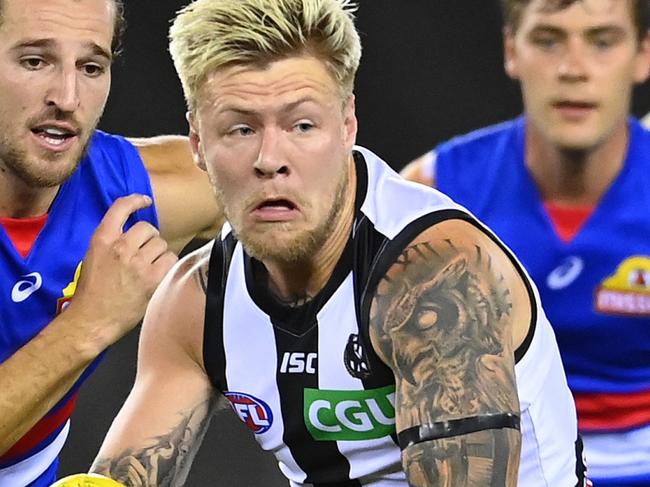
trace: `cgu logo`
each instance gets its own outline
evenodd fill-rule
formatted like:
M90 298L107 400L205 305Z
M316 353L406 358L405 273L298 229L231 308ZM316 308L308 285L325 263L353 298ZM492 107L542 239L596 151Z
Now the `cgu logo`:
M378 389L355 391L342 391L311 389L305 389L304 418L307 428L314 439L322 441L351 440L363 440L376 439L395 433L395 387L392 385Z
M314 365L317 359L317 354L312 352L306 354L302 352L285 352L282 361L280 369L280 373L301 373L305 372L309 374L316 374L316 369Z
M224 393L225 397L229 400L233 409L248 428L256 434L260 434L269 430L273 422L273 415L270 407L263 401L251 395L245 393L228 391Z

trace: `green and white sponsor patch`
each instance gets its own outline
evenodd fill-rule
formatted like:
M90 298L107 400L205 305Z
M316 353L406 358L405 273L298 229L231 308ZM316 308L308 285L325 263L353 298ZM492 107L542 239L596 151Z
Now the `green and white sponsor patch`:
M367 390L346 391L313 389L304 389L304 420L308 430L314 439L323 441L350 440L366 440L379 438L395 433L395 386L391 385L382 388Z

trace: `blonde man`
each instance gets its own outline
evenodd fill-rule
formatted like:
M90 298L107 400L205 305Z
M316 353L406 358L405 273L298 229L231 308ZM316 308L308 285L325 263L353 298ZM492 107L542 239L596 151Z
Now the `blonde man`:
M187 97L193 151L211 180L229 222L215 242L178 263L155 294L143 325L136 384L103 444L92 470L129 486L182 485L219 397L227 400L264 449L274 451L281 470L292 486L515 486L576 486L576 417L550 327L537 300L535 290L514 257L492 234L460 207L437 191L405 182L371 151L354 146L357 130L352 89L361 51L350 2L337 0L197 0L181 12L171 28L171 51Z
M56 478L58 456L67 439L71 417L81 385L99 363L105 349L137 325L155 288L177 259L175 255L196 233L215 227L220 216L207 176L194 165L187 137L168 136L134 140L96 130L111 86L111 65L119 47L120 34L124 26L122 0L0 0L0 485L15 487L48 487Z

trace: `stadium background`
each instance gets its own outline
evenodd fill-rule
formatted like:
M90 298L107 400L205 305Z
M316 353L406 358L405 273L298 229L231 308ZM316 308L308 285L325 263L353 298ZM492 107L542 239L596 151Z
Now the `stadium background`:
M517 85L503 75L500 30L500 16L496 0L361 0L357 25L361 32L364 51L356 85L357 113L360 125L358 143L369 147L398 169L437 143L455 135L514 116L521 110ZM127 26L123 55L114 66L112 91L100 129L131 136L146 136L170 133L186 134L185 109L181 89L168 54L166 37L169 21L185 0L126 0ZM68 443L62 454L61 475L87 470L109 426L131 387L134 375L138 331L136 330L112 348L99 369L82 390ZM251 436L227 409L214 418L186 485L191 486L225 486L278 487L287 485L271 456L260 452ZM650 90L645 86L638 89L633 111L640 116L650 108Z

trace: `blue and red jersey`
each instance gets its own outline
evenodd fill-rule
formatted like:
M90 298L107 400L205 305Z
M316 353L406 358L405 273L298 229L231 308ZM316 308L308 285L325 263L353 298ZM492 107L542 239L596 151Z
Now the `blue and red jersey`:
M96 131L86 154L73 174L61 187L48 213L47 218L26 256L21 255L4 227L0 226L0 363L4 362L48 325L65 307L74 294L82 260L88 249L91 236L112 203L119 197L135 193L145 194L153 197L149 176L135 147L124 138ZM97 366L101 357L93 362L63 399L0 459L0 485L22 486L27 485L37 487L50 485L55 479L58 454L64 443L79 387ZM143 220L159 226L154 206L136 212L127 223L126 229L137 221Z
M568 240L560 235L524 162L526 119L522 117L447 141L435 149L435 178L437 188L465 206L492 229L516 254L538 286L544 307L555 331L566 371L569 385L575 396L580 428L587 435L585 445L589 446L589 435L625 434L650 427L650 134L634 117L629 120L629 147L621 172L573 237ZM639 447L650 453L650 443L638 436ZM640 474L650 483L650 461ZM596 467L594 459L587 457L588 465Z

